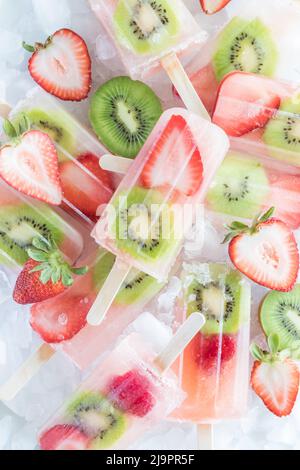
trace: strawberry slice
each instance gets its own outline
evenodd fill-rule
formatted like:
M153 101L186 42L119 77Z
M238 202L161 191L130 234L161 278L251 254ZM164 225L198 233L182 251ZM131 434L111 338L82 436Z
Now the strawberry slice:
M292 411L298 394L299 386L299 370L297 365L292 359L288 357L290 351L278 351L279 339L277 335L271 335L268 339L268 341L271 352L262 351L257 345L253 344L251 347L252 354L257 359L254 364L251 375L251 385L256 394L260 397L268 409L274 414L279 417L288 416Z
M88 296L73 295L74 291L69 295L63 294L55 299L55 303L50 300L45 302L36 304L31 307L31 314L30 323L34 331L36 331L45 342L54 344L69 340L75 336L86 324L86 318L92 306L95 299L93 295Z
M252 74L240 72L233 72L225 77L219 86L218 95L215 108L213 115L213 122L221 127L229 136L238 137L265 126L278 110L284 90L279 86L275 86L273 81L267 78Z
M78 34L71 30L67 29L61 29L48 38L45 44L36 43L35 46L30 46L25 43L23 45L25 49L33 54L29 61L29 71L33 79L45 90L51 94L63 100L70 101L80 101L88 97L91 87L91 60L87 46L84 40Z
M57 425L46 431L40 436L39 443L42 450L47 451L67 451L71 450L76 451L83 450L87 450L89 445L90 439L80 430L76 427L71 425Z
M240 222L234 222L227 228L231 231L226 237L224 242L231 240L229 246L229 255L236 268L256 283L271 289L286 292L292 290L296 282L299 270L299 254L297 244L293 232L289 229L287 225L280 220L271 218L275 209L271 208L267 213L256 219L250 227Z
M95 155L89 154L85 154L80 156L76 162L70 161L60 164L60 176L63 193L66 199L88 217L95 221L97 220L97 213L99 206L106 204L111 200L113 193L112 182L108 173L100 168L99 164L99 160ZM89 171L84 171L83 167Z
M175 184L174 189L181 194L188 196L193 196L200 188L203 178L203 166L200 153L194 140L188 124L182 116L177 115L173 115L151 152L141 176L142 183L145 187L150 188L156 187L167 190ZM189 158L188 165L186 159Z
M11 143L1 148L0 153L0 176L10 185L19 191L36 199L55 205L60 205L62 201L62 193L59 176L58 161L58 155L54 144L47 134L42 132L33 130L13 139Z
M211 15L216 13L223 9L231 0L200 0L200 4L203 10L206 14Z
M271 193L269 197L271 204L276 207L276 217L277 217L284 222L291 228L295 230L300 227L300 175L284 174L277 172L273 172L268 175L271 187Z

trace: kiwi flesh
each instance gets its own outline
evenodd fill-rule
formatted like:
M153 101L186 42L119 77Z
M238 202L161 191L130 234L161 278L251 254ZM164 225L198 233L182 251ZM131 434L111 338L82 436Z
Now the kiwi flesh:
M299 99L288 99L283 101L276 115L268 122L263 135L263 140L267 146L269 146L274 154L274 157L295 163L300 163L300 103Z
M112 236L115 238L118 249L138 260L144 262L154 261L158 259L163 260L164 256L167 256L172 248L172 244L176 244L174 225L174 216L168 204L164 202L163 196L157 190L148 190L138 186L131 189L129 193L125 192L119 194L114 203L116 215L115 221L112 225Z
M285 293L274 291L270 292L265 298L260 309L260 318L263 329L266 335L276 334L279 336L280 344L280 349L291 348L296 342L300 342L300 286L298 283L292 291Z
M162 109L161 102L152 90L145 84L139 81L134 81L127 77L123 76L114 78L107 82L98 89L92 98L89 115L92 126L99 139L110 152L116 155L128 158L135 158L143 146L162 113Z
M124 414L119 410L104 396L100 393L92 392L83 392L68 406L67 413L71 420L72 424L76 425L83 433L91 438L90 448L94 450L99 450L111 448L125 432L127 427L126 420Z
M143 55L150 54L156 54L172 46L180 30L180 24L177 18L177 14L172 5L173 2L169 0L120 0L116 8L114 15L114 23L116 34L120 42L136 53Z
M233 71L241 71L260 74L272 77L276 69L278 58L278 52L270 31L259 18L249 21L245 20L239 17L234 17L230 23L226 26L220 35L217 42L216 51L213 57L213 65L217 80L221 81L225 75Z
M24 113L28 118L32 128L38 129L47 134L57 145L58 149L59 159L61 162L69 159L67 155L68 153L73 156L76 149L76 145L74 137L75 132L67 118L62 113L56 112L55 113L47 112L38 108L33 108L22 112L13 119L14 126L17 126L24 117Z
M208 193L207 200L208 207L213 211L243 218L252 218L256 216L266 201L269 190L269 181L266 172L261 163L252 159L248 159L236 153L231 153L226 158L218 171L214 180Z
M193 276L185 290L185 300L187 303L187 317L195 312L201 312L206 318L206 323L201 332L206 335L217 334L234 334L238 332L241 324L247 316L250 311L251 303L249 285L236 270L231 270L224 265L220 264L209 264L209 276L202 280L200 276Z
M0 260L5 264L11 264L10 260L21 266L25 264L28 259L27 249L31 246L33 238L37 237L52 238L58 244L62 241L64 236L57 226L57 220L53 220L51 212L46 206L43 206L43 215L29 206L23 204L15 206L0 206Z

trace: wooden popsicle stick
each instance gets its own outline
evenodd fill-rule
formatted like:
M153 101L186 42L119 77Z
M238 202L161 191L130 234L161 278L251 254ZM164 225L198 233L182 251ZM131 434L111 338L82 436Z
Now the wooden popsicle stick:
M9 117L9 113L10 113L12 108L6 103L2 102L0 102L0 117L4 119L7 119Z
M27 384L41 368L47 362L53 357L56 352L50 345L44 343L27 361L23 363L21 367L18 370L5 384L0 387L0 400L5 401L9 401L13 400L16 396Z
M180 355L188 345L194 337L203 327L206 321L205 317L200 313L196 312L191 314L188 318L178 330L166 348L162 352L154 361L154 365L160 372L162 374L167 371Z
M188 76L178 58L175 53L171 53L162 59L161 63L180 96L186 107L190 111L201 116L203 118L207 120L211 121L211 118L191 82Z
M132 164L132 160L127 158L116 156L109 154L107 154L100 157L100 167L104 170L125 175L129 170Z
M88 323L93 326L99 326L105 318L106 315L113 302L121 287L128 275L132 267L122 261L117 259L114 265L97 297L87 317Z
M214 434L213 425L211 424L199 424L197 427L198 449L199 450L214 450Z

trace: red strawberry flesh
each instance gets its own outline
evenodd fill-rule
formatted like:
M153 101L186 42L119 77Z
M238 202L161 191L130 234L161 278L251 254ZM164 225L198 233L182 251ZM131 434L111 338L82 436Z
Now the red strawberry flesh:
M203 178L203 166L201 156L188 124L182 116L174 115L169 121L151 152L141 175L142 183L146 188L159 188L168 190L169 188L174 186L174 191L186 196L192 196L197 193L201 185Z
M79 429L74 426L68 425L57 425L43 433L40 438L39 441L41 449L45 451L82 450L87 450L89 443L89 438L84 434Z
M214 14L222 10L231 0L200 0L200 4L204 12L209 15Z
M122 410L130 413L139 417L144 417L152 410L155 405L155 400L151 392L151 383L145 376L140 374L139 371L134 370L127 373L122 376L114 377L109 385L108 390L110 399Z
M196 350L196 355L195 359L197 364L203 368L206 369L216 368L220 365L222 367L234 357L236 352L236 339L234 336L226 335L210 335L204 336L200 334L198 346Z
M29 71L35 81L46 91L63 100L76 101L80 101L88 97L91 87L91 59L85 41L75 32L68 29L61 29L52 36L45 46L38 48L29 61Z

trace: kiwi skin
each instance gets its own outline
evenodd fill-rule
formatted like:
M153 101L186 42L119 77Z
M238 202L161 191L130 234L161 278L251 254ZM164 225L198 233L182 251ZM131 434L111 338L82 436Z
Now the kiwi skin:
M134 81L124 75L110 80L98 88L91 100L89 115L91 124L97 136L104 146L112 153L116 155L132 159L137 156L163 112L161 103L159 99L151 89L145 84L139 81Z

